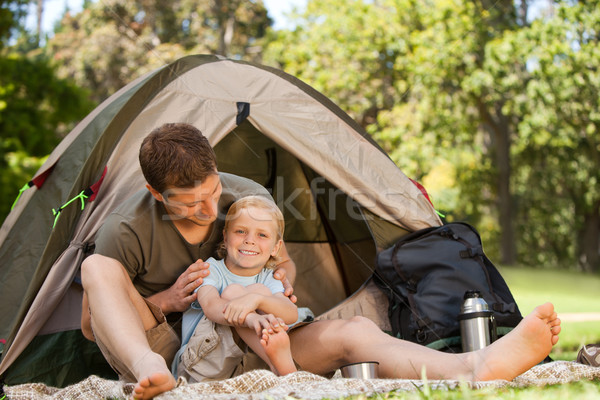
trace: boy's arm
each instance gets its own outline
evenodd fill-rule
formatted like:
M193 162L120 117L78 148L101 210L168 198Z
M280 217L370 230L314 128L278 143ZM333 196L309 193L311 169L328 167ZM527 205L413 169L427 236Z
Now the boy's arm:
M197 299L204 313L208 319L215 323L223 325L232 325L224 318L223 310L227 303L227 300L222 299L217 289L214 286L206 285L199 288L197 292Z
M229 325L237 323L241 325L244 321L249 312L256 311L260 311L267 314L272 314L276 317L281 318L286 324L290 324L296 322L298 317L297 307L291 301L291 300L282 293L277 293L269 295L265 295L257 293L249 293L229 301L223 309L223 313Z

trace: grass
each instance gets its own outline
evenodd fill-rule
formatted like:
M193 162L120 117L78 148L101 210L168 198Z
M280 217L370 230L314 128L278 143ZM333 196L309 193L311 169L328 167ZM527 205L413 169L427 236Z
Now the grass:
M449 391L424 389L420 391L406 392L392 392L370 396L360 395L347 397L346 400L380 399L395 400L441 400L494 399L527 400L531 399L542 400L571 399L592 400L600 398L600 386L599 382L582 381L571 383L570 384L528 388L523 389L505 388L500 389L492 388L485 388L476 390L472 390L465 387Z
M600 276L561 270L547 270L527 268L510 268L504 267L499 269L508 284L523 315L529 314L537 305L550 300L553 304L559 315L566 313L600 313ZM600 320L596 321L574 322L566 320L562 322L562 330L559 342L551 354L552 358L558 360L574 360L578 351L584 344L600 342Z
M594 275L562 270L548 270L527 268L501 267L500 271L510 288L523 314L527 314L537 305L545 301L552 301L559 313L590 312L600 312L600 275Z
M523 315L528 314L538 305L548 301L553 303L558 313L600 312L600 277L569 271L499 267ZM584 380L567 384L539 387L515 388L487 388L474 390L463 388L449 391L425 389L411 392L392 392L368 397L372 399L388 399L392 400L407 399L428 399L443 400L466 399L514 399L518 400L533 399L600 399L600 380L588 381ZM563 321L560 339L550 356L555 360L575 360L577 352L583 344L600 342L600 321L573 322ZM346 400L368 399L366 396L350 396Z

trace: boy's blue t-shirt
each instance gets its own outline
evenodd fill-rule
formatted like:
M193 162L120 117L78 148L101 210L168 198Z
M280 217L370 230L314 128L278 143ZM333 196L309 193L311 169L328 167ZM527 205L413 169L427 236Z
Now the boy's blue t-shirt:
M210 273L208 277L204 278L203 283L200 287L208 285L215 287L218 291L220 295L224 289L231 284L239 284L245 287L255 283L259 283L265 285L273 294L277 293L284 292L283 283L273 277L273 270L263 269L257 275L251 276L242 276L236 275L229 271L226 266L224 260L217 260L212 257L205 261L209 264L209 269ZM194 331L197 324L204 315L199 303L195 300L189 309L183 313L182 322L182 345L186 345Z

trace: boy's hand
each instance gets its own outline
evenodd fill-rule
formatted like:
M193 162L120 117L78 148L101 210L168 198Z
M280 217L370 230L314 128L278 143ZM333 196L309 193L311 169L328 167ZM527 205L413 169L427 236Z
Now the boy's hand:
M248 315L249 314L256 311L259 305L260 294L249 293L239 297L235 298L227 302L223 311L223 315L228 324L235 326L245 326L245 320Z
M273 334L274 332L278 332L282 330L287 331L289 327L279 318L277 318L271 314L265 314L249 313L246 319L246 326L251 329L253 329L259 337L262 337L263 331L265 331L269 334Z

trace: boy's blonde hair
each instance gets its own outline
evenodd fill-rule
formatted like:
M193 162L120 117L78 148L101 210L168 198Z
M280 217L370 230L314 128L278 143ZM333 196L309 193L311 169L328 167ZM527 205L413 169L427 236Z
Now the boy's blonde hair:
M242 210L253 207L261 209L269 212L276 227L276 241L283 240L285 224L283 215L281 211L273 201L264 196L252 195L241 198L233 203L230 207L225 218L224 233L228 231L230 222L237 217ZM270 257L265 266L265 268L274 269L281 260L278 254ZM223 240L217 252L219 257L224 259L227 255L226 247Z

